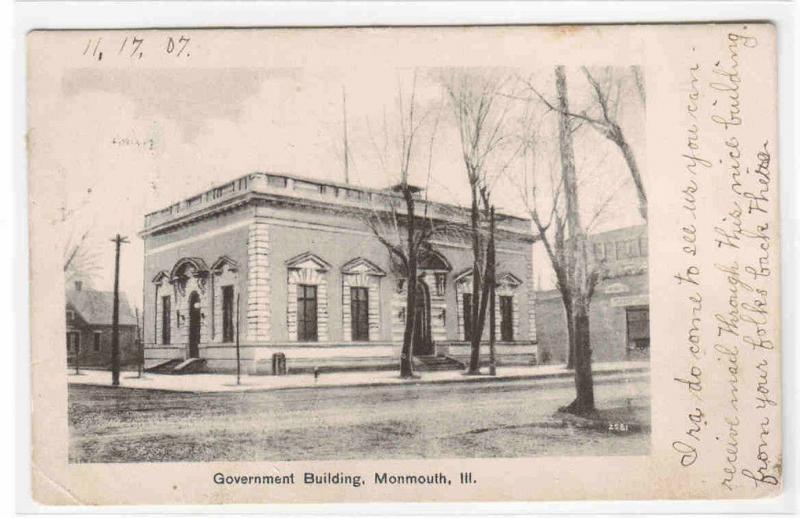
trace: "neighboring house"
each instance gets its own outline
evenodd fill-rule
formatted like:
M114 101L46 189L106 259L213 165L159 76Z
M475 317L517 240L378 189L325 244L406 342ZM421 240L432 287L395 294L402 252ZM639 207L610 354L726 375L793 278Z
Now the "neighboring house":
M393 191L358 188L351 185L257 172L245 176L146 216L144 230L144 332L146 367L170 361L203 358L205 370L228 371L236 370L236 339L238 335L243 369L250 372L270 372L273 353L285 353L290 372L317 368L392 367L398 364L405 319L406 289L403 276L394 270L387 251L365 224L365 216L386 211L400 198ZM421 281L418 295L418 335L414 353L421 361L445 355L465 360L469 353L464 321L470 307L472 250L466 237L457 232L433 236L433 253L420 266ZM498 224L497 355L500 363L531 364L536 355L532 273L532 238L529 220L503 216ZM432 219L464 226L469 221L466 209L424 201L420 194L417 213L422 214L425 203Z
M66 336L68 360L68 365L75 365L76 355L80 366L110 368L111 364L112 319L113 307L113 292L104 292L84 288L79 280L72 288L66 291ZM119 337L121 365L136 365L139 357L139 348L137 342L138 331L136 318L124 295L120 293L119 302Z
M647 225L618 229L589 236L589 243L595 260L603 262L602 277L596 288L591 302L590 321L590 332L593 361L606 361L649 359L650 341L648 285L648 248ZM536 309L538 326L537 334L542 362L565 363L568 357L566 319L562 298L558 290L537 291Z

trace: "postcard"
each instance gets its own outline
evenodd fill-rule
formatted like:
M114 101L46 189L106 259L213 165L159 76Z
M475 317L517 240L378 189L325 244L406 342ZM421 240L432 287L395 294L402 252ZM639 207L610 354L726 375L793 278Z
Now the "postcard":
M49 505L417 502L502 502L605 499L745 499L779 496L782 487L780 301L776 33L769 23L732 24L245 29L37 30L27 36L27 74L33 498Z

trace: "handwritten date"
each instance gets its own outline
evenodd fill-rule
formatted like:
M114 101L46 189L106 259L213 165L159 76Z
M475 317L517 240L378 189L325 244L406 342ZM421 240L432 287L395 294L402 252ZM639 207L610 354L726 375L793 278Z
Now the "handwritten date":
M111 56L132 60L140 60L150 55L164 54L177 58L190 58L191 38L183 34L147 38L136 35L127 35L112 39L101 37L90 37L83 48L82 55L92 60L103 61L104 57L109 60L108 48L112 52Z

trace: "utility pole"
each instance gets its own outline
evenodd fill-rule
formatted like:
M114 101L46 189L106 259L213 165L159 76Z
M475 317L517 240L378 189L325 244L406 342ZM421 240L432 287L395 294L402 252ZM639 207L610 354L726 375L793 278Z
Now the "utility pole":
M343 118L343 135L344 169L344 180L346 184L349 184L349 151L347 127L346 97L346 92L343 84L342 89L342 96Z
M111 241L115 243L116 254L115 255L115 267L114 288L113 305L112 328L112 386L119 386L120 368L119 331L119 276L120 254L121 244L130 242L126 238L117 234Z
M240 385L241 370L240 365L240 335L239 331L240 319L240 295L237 290L236 307L236 354L237 376L237 385Z

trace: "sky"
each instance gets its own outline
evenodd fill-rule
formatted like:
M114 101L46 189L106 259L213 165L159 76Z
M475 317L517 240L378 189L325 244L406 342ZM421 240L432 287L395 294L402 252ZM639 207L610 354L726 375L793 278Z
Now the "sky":
M380 188L398 181L397 130L399 126L399 91L407 108L413 90L420 124L410 181L427 188L430 199L464 205L469 198L458 130L440 80L444 71L370 68L305 68L69 69L61 76L61 98L40 138L57 140L71 152L59 157L57 166L65 181L62 208L65 240L89 230L88 241L100 268L91 283L96 289L109 290L113 287L113 244L109 241L117 232L130 238L121 258L121 288L135 305L141 306L143 258L143 243L139 237L145 214L253 171L280 172L343 182L343 120L346 105L351 184ZM518 215L527 214L522 192L533 171L541 192L546 189L551 172L558 169L557 116L537 100L526 102L532 91L512 78L523 78L551 100L555 97L553 70L481 69L470 73L511 77L498 104L504 111L504 143L489 164L492 171L504 170L493 182L493 198L501 210ZM635 189L617 147L586 125L574 133L583 217L588 222L601 202L611 200L592 230L600 231L643 223L638 215ZM618 116L645 175L644 108L626 80ZM591 94L585 77L577 69L568 71L571 107L577 112L591 106ZM542 250L534 251L537 288L552 288L552 271ZM519 151L521 128L537 128L536 153L523 156Z

